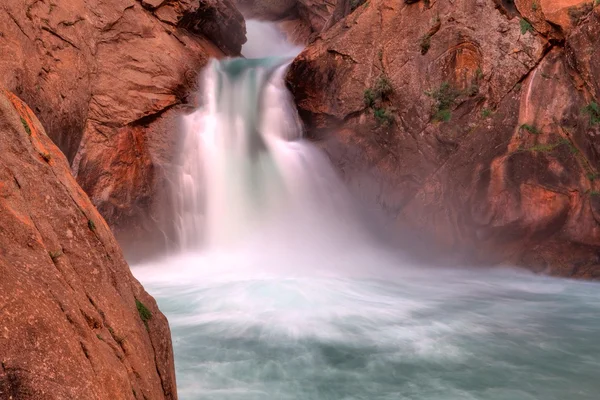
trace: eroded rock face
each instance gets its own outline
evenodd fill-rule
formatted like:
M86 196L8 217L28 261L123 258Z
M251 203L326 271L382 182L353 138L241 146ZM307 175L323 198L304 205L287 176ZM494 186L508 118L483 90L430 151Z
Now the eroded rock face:
M280 26L284 32L288 34L290 41L297 44L305 44L314 36L332 25L348 13L341 15L342 11L337 12L337 18L332 18L337 9L342 10L354 0L240 0L236 0L237 5L247 18L281 22ZM357 0L357 4L364 1L362 0Z
M160 148L156 143L168 146L176 142L177 130L156 131L154 125L175 127L183 104L187 102L197 83L197 76L210 57L238 55L245 40L245 22L231 0L74 0L66 2L8 0L0 6L0 84L20 95L34 110L48 131L49 135L66 155L79 182L119 236L127 232L145 242L147 233L155 232L152 193L164 184L160 180L170 161L163 158L163 153L173 154L170 148Z
M406 2L370 0L319 37L295 61L287 78L311 137L321 143L356 192L383 207L406 235L402 237L417 239L409 246L446 263L513 263L552 274L583 277L600 277L600 228L597 217L599 204L597 136L600 132L593 105L598 103L599 59L598 29L600 9L591 10L557 29L557 4L547 11L542 0L533 9L545 19L526 23L520 14L532 9L531 2L470 1L440 2Z
M2 91L0 97L0 247L0 399L177 399L171 341L167 320L159 311L155 302L132 275L109 228L72 176L66 158L47 135L31 110L13 94Z

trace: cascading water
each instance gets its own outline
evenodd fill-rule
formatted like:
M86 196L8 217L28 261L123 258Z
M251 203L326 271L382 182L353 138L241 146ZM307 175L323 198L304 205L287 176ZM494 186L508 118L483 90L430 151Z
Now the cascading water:
M411 265L379 246L363 228L356 211L324 155L302 139L297 115L283 82L286 57L214 61L204 75L204 106L186 119L187 134L183 148L177 195L179 253L133 269L135 274L158 300L172 327L180 399L307 399L530 400L598 399L600 388L596 374L600 364L600 292L595 284L552 279L512 270L435 269Z

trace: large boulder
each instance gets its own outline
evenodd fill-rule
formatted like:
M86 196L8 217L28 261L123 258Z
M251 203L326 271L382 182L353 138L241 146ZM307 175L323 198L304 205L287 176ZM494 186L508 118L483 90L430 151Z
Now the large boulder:
M67 160L46 134L31 110L13 94L0 90L0 227L0 392L0 399L177 399L172 349L168 323L152 299L132 275L108 226L71 175Z
M548 12L551 29L543 30L540 21L529 21L519 13L525 3L500 1L410 2L370 0L321 35L294 62L287 78L310 136L320 142L357 194L383 208L399 230L405 246L443 263L516 264L557 275L600 278L600 202L598 136L600 132L599 89L598 29L600 8L590 9L559 29L555 26L556 4ZM543 16L547 1L532 7Z
M238 55L245 40L245 21L231 0L77 0L58 2L9 0L0 5L0 84L18 94L34 109L53 140L66 155L79 182L119 237L139 243L154 243L152 237L162 240L155 223L157 208L154 193L164 187L164 171L169 169L178 133L177 122L187 103L193 103L198 74L211 57Z

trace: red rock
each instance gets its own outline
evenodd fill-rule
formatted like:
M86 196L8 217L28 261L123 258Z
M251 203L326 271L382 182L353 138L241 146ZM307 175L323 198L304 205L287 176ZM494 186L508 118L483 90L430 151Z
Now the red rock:
M165 2L146 2L152 11L145 9L140 2L132 0L74 0L53 4L39 2L29 5L21 1L10 1L2 6L4 12L0 14L0 84L19 95L32 106L53 140L66 155L79 182L119 235L128 226L140 227L155 218L150 213L155 206L149 194L162 185L159 171L165 168L159 149L149 143L149 136L162 136L156 143L170 143L177 133L176 129L156 133L152 125L167 118L175 122L180 105L187 102L197 84L197 75L209 58L238 54L245 39L245 22L230 0L176 0ZM135 235L143 242L146 234L151 235L157 228L153 226L146 231L136 231Z
M7 399L177 399L172 349L168 324L153 300L132 275L108 226L71 175L66 158L46 134L31 110L15 96L3 91L0 96L0 253L0 398ZM137 299L153 314L145 326L136 305Z
M523 32L519 13L527 2L519 2L513 10L502 2L464 1L407 4L388 0L371 0L322 34L294 61L287 79L311 138L317 140L339 167L350 188L382 207L398 226L399 245L443 264L490 264L511 263L557 275L600 278L600 245L596 175L600 169L596 137L600 130L582 110L598 99L599 79L598 45L598 8L572 26L562 25L561 31L542 29L541 20L534 30ZM392 88L383 95L376 95L378 85ZM542 1L541 12L547 12Z

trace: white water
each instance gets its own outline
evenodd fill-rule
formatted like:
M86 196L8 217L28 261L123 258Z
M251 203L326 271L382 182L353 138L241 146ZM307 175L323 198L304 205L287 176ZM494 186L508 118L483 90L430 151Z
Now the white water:
M324 154L302 140L296 112L283 83L284 62L280 57L257 60L230 60L212 64L204 74L204 106L186 120L187 134L183 148L177 207L180 253L133 269L136 275L157 299L172 327L180 399L299 399L538 400L598 399L600 384L596 376L600 366L600 292L597 285L535 276L512 270L435 269L412 265L378 244L367 231Z

